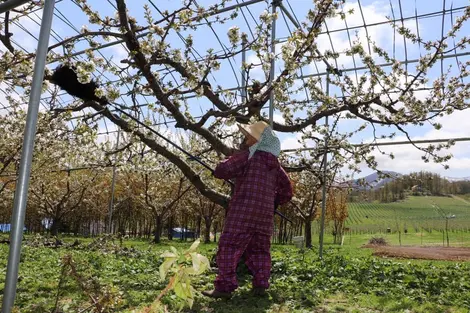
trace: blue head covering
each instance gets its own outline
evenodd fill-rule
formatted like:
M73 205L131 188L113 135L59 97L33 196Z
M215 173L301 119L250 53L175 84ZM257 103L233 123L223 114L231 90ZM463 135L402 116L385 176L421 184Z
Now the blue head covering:
M253 156L256 151L262 151L270 153L277 157L279 156L281 150L280 147L280 141L270 126L265 128L256 144L255 144L249 148L249 160Z

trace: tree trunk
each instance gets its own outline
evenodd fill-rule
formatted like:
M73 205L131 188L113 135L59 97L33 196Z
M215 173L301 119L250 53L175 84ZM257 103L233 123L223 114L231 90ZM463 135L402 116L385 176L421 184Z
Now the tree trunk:
M217 223L214 223L214 228L213 226L214 232L214 243L217 242Z
M180 240L183 241L184 241L185 237L185 228L186 223L184 215L184 213L181 218L181 236Z
M168 220L167 226L168 236L168 240L173 240L173 216L171 215Z
M446 229L447 245L447 247L450 247L449 236L448 222L448 218L446 216L446 226L445 224Z
M145 238L148 239L150 238L151 228L150 224L147 218L145 220Z
M183 241L187 241L188 233L187 235L188 226L189 228L188 222L188 218L185 216L183 219L184 223L183 223L182 240Z
M126 227L125 220L124 222L121 218L119 221L118 233L119 232L122 236L126 235Z
M282 242L283 232L282 233L283 225L283 220L281 219L279 223L278 234L277 239L279 244L283 243Z
M295 232L294 235L297 236L301 236L302 234L302 221L298 221L300 222L296 222L295 228Z
M80 230L80 226L82 223L81 219L79 219L74 226L74 231L73 231L75 236L77 236L78 235Z
M307 216L305 220L305 244L306 248L312 248L312 220L310 216Z
M335 220L334 223L334 244L340 244L341 242L343 232L342 229L343 228L342 225L341 221Z
M201 231L202 217L199 215L197 218L197 223L196 238L200 238L201 236Z
M290 227L288 232L286 232L286 236L285 241L286 244L290 242L292 242L293 235L293 231L294 231L292 224L291 227Z
M52 236L56 236L58 234L61 223L60 219L53 219L53 220L50 231Z
M155 228L154 239L154 243L158 243L157 244L161 242L162 224L162 216L160 215L156 215L155 222Z
M210 243L210 232L212 221L211 217L209 216L205 216L204 218L205 224L204 239L204 243Z

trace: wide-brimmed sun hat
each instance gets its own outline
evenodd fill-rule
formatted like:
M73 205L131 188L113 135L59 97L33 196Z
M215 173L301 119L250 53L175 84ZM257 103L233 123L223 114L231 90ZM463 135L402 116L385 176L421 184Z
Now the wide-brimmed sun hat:
M246 125L238 124L238 126L241 132L246 136L250 136L254 138L258 141L260 140L261 136L266 128L270 126L267 123L263 121L259 121L250 125Z
M261 121L250 125L244 125L238 124L239 130L246 136L250 136L257 140L257 142L249 148L249 159L253 156L256 151L262 151L270 153L277 157L279 156L280 152L280 141L270 126L265 122Z

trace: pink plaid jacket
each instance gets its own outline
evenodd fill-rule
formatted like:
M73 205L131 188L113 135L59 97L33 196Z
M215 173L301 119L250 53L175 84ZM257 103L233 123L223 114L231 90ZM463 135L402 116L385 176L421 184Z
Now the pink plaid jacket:
M235 184L235 188L226 217L224 228L224 232L235 233L259 233L271 235L273 230L273 220L275 201L281 205L290 201L293 195L291 184L287 174L282 168L277 158L268 152L258 151L248 160L249 152L245 151L234 155L219 164L215 170L214 176L221 179L236 179Z

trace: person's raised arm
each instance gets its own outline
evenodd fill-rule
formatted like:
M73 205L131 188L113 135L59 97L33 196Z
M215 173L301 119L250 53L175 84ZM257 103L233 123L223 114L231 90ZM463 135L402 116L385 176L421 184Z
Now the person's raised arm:
M238 153L236 153L220 163L216 168L214 172L214 177L221 179L231 179L239 176L243 173L243 169L244 169L248 161L249 151L245 151Z

